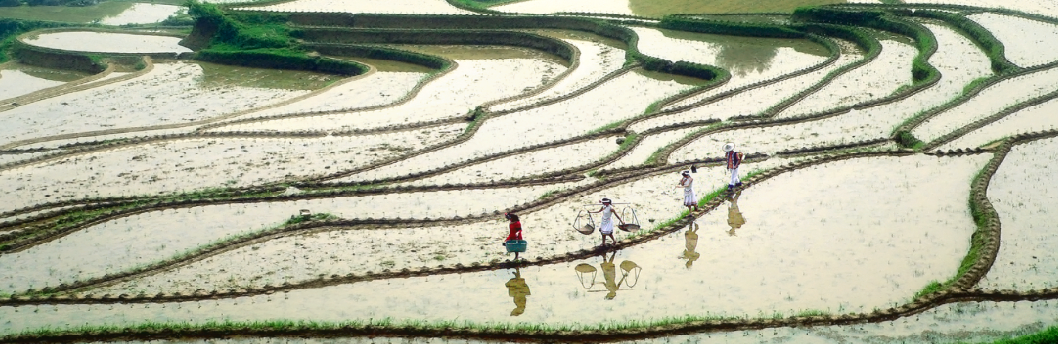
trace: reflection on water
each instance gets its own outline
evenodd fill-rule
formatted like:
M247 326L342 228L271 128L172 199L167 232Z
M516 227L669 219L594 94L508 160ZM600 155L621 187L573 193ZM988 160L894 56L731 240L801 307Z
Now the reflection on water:
M700 227L696 222L692 222L688 227L688 229L685 233L686 247L680 259L687 259L686 266L689 269L692 265L701 255L695 251L698 243L698 236L697 231Z
M515 308L510 313L511 316L518 316L524 313L526 306L527 296L532 294L524 278L521 277L520 272L520 268L515 268L513 273L514 275L505 285L508 289L509 296L513 297Z
M629 260L625 260L620 263L621 275L621 279L617 281L617 267L613 262L617 254L617 250L610 252L609 259L606 251L601 255L602 261L599 265L603 275L603 281L599 282L596 281L597 274L598 269L591 265L586 263L579 264L574 268L581 284L584 288L591 292L607 292L603 299L610 300L615 298L618 290L620 290L622 285L629 289L633 289L638 282L642 268L634 262ZM596 285L602 285L604 288L595 289Z
M671 39L704 42L710 45L709 54L715 54L715 61L710 62L728 70L735 76L742 77L749 75L763 74L772 69L772 65L776 63L775 69L786 70L788 66L782 64L796 63L808 55L822 57L830 55L825 47L814 42L802 39L786 39L732 36L659 29L664 36ZM698 60L709 62L700 58Z
M728 44L721 46L717 56L717 63L727 68L732 74L740 77L752 73L761 73L770 68L772 61L778 53L778 48L773 46L768 46L741 44Z
M731 236L736 236L735 231L747 222L740 211L737 203L738 199L741 194L741 190L736 192L728 198L729 202L728 207L728 225L732 228L727 232Z
M201 87L210 88L237 86L257 88L299 90L314 90L322 88L342 78L343 76L306 71L258 68L203 62L196 62L202 69L202 75L199 81Z

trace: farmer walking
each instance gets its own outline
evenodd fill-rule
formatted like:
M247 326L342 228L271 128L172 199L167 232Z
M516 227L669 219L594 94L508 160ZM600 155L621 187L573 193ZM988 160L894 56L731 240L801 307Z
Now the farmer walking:
M731 175L731 179L728 186L728 191L733 193L735 188L742 186L738 173L738 169L743 159L743 153L735 151L735 143L728 143L723 147L727 163L727 168Z
M506 213L505 217L509 222L509 234L502 244L506 246L509 241L518 240L523 240L522 235L522 229L519 218L516 214L512 213ZM517 261L519 258L519 252L515 252L515 260Z
M682 171L682 178L679 183L677 187L684 187L684 195L683 204L687 207L689 212L694 211L698 211L698 202L695 193L693 189L693 179L690 175L690 171ZM694 214L688 214L692 216Z
M613 235L614 225L611 217L616 216L623 226L624 222L615 212L612 205L612 201L608 198L601 198L602 208L599 210L590 213L601 213L601 221L599 231L602 237L602 243L600 246L606 245L606 237L609 236L613 244L616 245L616 240Z

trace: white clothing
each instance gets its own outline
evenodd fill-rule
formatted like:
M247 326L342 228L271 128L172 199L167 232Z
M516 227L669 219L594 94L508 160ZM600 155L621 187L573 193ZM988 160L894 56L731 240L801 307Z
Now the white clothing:
M601 212L601 221L599 230L601 234L609 234L613 233L614 226L612 219L613 210L612 206L603 205L604 206Z
M698 202L695 193L693 189L693 179L689 178L681 179L680 185L684 187L684 197L683 204L686 206L696 206Z
M728 170L731 174L731 180L729 184L729 186L735 186L740 183L741 183L740 179L738 175L738 169L737 167L733 169L728 169Z

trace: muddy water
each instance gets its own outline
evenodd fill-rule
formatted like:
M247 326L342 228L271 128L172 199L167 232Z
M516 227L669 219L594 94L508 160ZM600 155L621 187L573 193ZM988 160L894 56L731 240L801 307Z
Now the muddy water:
M79 231L55 241L36 246L19 253L0 256L4 273L0 280L0 290L19 291L28 288L37 288L126 270L138 266L165 259L184 251L237 234L253 232L279 224L302 209L308 209L316 213L330 213L343 218L432 218L477 215L502 209L538 198L556 185L491 190L449 191L277 202L205 206L174 210L156 211L117 219ZM40 262L41 265L20 264L27 261Z
M1021 133L1049 130L1058 128L1058 117L1054 116L1058 108L1058 101L1053 100L1043 104L1026 108L1005 117L967 134L947 144L940 146L937 150L950 150L964 148L975 148L1003 138Z
M191 52L191 50L178 44L181 38L177 37L95 32L58 32L29 36L24 39L25 43L32 45L56 49L76 51L115 53L163 53L170 52L174 53Z
M276 83L259 81L286 75L297 80L299 75L315 76L319 74L301 74L289 71L279 75L277 71L253 73L249 68L241 68L245 77L233 77L229 74L213 77L205 72L225 69L216 65L205 63L176 62L155 65L151 72L137 78L64 95L25 105L4 112L5 124L0 130L0 143L57 135L156 125L177 124L206 119L247 109L276 103L307 93L306 90L272 89L266 87Z
M5 326L7 332L53 323L55 317L121 324L133 321L181 321L291 319L331 321L390 317L397 319L438 321L456 319L478 322L515 322L592 325L614 321L643 320L688 314L736 316L779 313L790 314L809 308L837 313L868 311L907 301L912 294L931 280L943 280L952 275L967 248L973 226L965 205L969 180L987 158L938 159L921 155L902 158L871 158L831 163L782 175L741 193L735 202L744 221L731 235L730 211L715 211L698 220L695 245L688 245L689 236L682 232L622 251L581 261L520 269L517 273L533 290L522 315L511 319L512 310L517 308L503 285L515 277L511 270L379 281L235 299L155 305L147 313L144 306L48 306L43 314L22 311ZM820 189L828 190L827 197L808 199L788 196L818 193ZM4 307L0 311L11 314L19 308ZM79 316L90 308L94 312L92 317Z
M673 61L689 61L717 66L731 72L733 79L728 83L734 83L734 87L772 78L817 64L825 60L828 54L825 48L813 42L805 40L748 38L645 28L632 28L639 36L639 48L643 54Z
M601 41L590 41L571 39L565 39L564 41L576 47L580 52L580 60L578 66L564 78L547 90L539 94L521 99L492 106L491 109L495 111L507 110L536 103L540 101L565 95L585 87L598 80L607 74L621 68L623 64L625 51L607 44Z
M940 26L926 25L935 34L941 47L930 60L945 76L935 85L902 100L888 104L854 110L847 113L820 120L775 127L737 130L708 135L674 152L670 160L681 160L721 156L721 148L725 142L738 142L743 152L775 152L789 149L846 143L889 137L893 129L906 119L924 110L940 105L961 94L964 85L977 78L992 74L988 61L980 51L964 37Z
M102 2L97 5L81 7L67 6L34 6L4 7L0 8L0 16L7 18L82 23L99 22L106 25L116 25L142 23L153 23L164 19L168 16L176 13L180 10L180 6L150 4L121 1Z
M709 104L699 106L689 110L669 115L661 116L633 124L629 128L640 133L651 128L663 126L673 123L700 120L714 119L726 120L734 116L759 114L780 102L817 83L829 73L838 68L862 59L862 55L845 54L831 65L816 71L778 82L774 84L738 93ZM687 104L687 102L680 102L677 104Z
M261 110L231 118L235 120L317 111L331 111L389 104L399 100L406 95L428 75L424 73L398 72L376 72L363 77L354 77L354 79L335 86L309 98L286 105Z
M397 106L374 110L278 120L256 123L229 126L216 130L253 131L334 130L370 129L393 125L400 125L463 117L476 106L488 101L518 94L538 86L549 77L561 72L562 67L555 63L534 59L499 60L459 60L457 68L426 85L411 101Z
M914 129L913 134L922 141L929 142L977 120L993 115L1005 108L1047 93L1054 91L1054 86L1058 81L1058 67L1002 81L987 88L968 101L937 115Z
M407 183L411 185L442 185L448 183L477 183L538 175L548 172L585 165L600 160L619 148L615 142L618 136L610 136L580 143L566 145L533 152L520 154L486 162L476 164L432 177Z
M462 132L463 126L458 124L404 132L364 136L297 139L280 138L200 139L170 141L134 146L117 150L80 155L51 162L0 172L1 188L10 201L1 206L2 211L39 203L89 196L126 196L184 192L216 187L242 187L329 174L362 166L379 160L396 156L450 139Z
M604 83L598 87L577 97L551 105L530 109L487 120L469 141L446 149L429 153L346 178L341 181L357 181L391 177L434 168L463 160L586 134L597 128L638 115L652 102L691 87L676 82L651 79L632 71ZM570 123L556 127L555 123Z
M355 61L374 67L377 71L386 72L420 73L428 74L431 73L436 72L436 70L425 66L404 62L392 60L384 60L356 57L330 56L332 58Z
M411 14L476 14L452 6L444 0L361 0L348 1L327 0L299 0L260 7L246 7L241 9L252 11L293 12L321 12L362 13Z
M64 81L51 80L40 78L17 69L5 69L0 71L0 99L7 99L16 97L47 88L61 85L65 83Z
M23 95L46 88L53 87L88 76L88 74L74 71L46 68L16 63L12 62L4 65L0 72L0 99L7 99Z
M796 103L778 114L777 118L795 117L821 111L830 108L853 105L859 103L888 96L902 86L911 85L911 61L917 53L916 49L908 44L887 40L882 40L882 53L867 64L839 76L815 93Z
M170 16L186 10L179 6L141 3L133 3L129 8L115 15L103 17L100 23L106 25L119 25L134 24L155 23L163 20Z
M1051 49L1043 48L1058 44L1058 25L1019 17L990 13L982 13L966 16L968 18L977 22L987 29L1004 44L1005 54L1010 61L1020 66L1027 67L1047 63L1058 59L1058 54Z
M1041 14L1051 16L1058 16L1058 4L1048 1L1036 1L1000 2L985 0L906 0L905 3L914 4L924 3L939 4L952 4L992 8L1002 8L1031 13Z
M1055 216L1052 212L1058 204L1058 186L1053 183L1058 174L1052 166L1058 158L1058 139L1053 138L1016 146L1008 154L989 185L988 196L998 212L1002 226L1002 239L998 256L990 271L978 286L982 288L1028 290L1033 289L1052 288L1058 286L1058 254L1052 249L1058 241L1053 234Z

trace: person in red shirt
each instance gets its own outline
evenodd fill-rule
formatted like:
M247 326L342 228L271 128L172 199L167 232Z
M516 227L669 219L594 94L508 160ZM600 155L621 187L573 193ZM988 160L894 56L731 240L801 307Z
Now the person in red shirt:
M512 213L506 213L504 217L510 221L509 226L510 233L504 241L505 246L507 241L516 240L523 240L522 233L522 229L519 218L516 214ZM519 252L515 252L515 260L519 259Z

